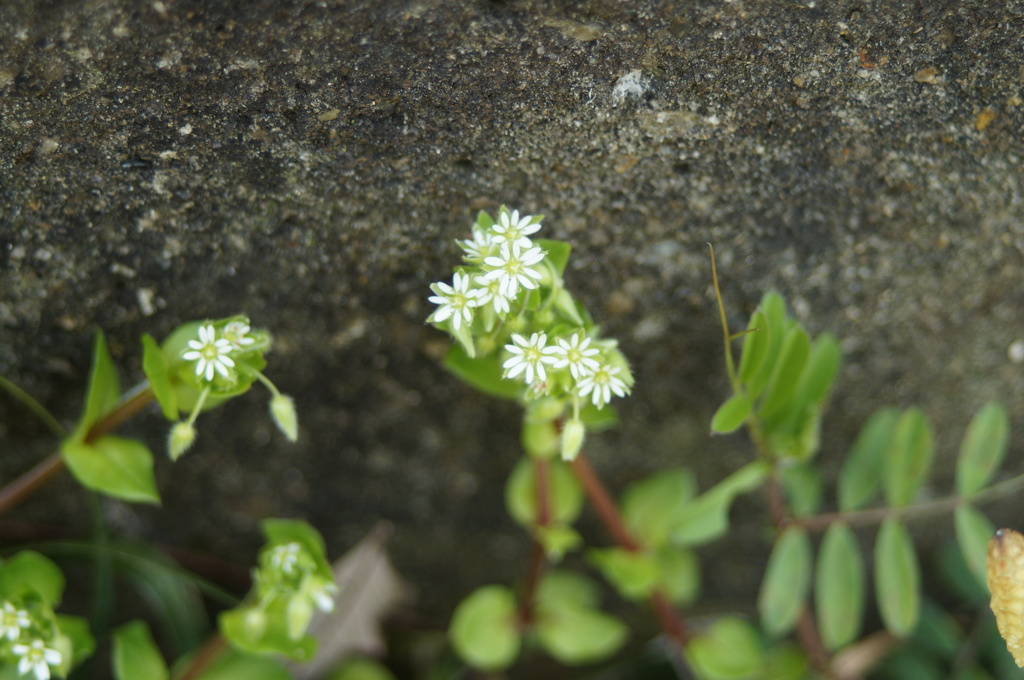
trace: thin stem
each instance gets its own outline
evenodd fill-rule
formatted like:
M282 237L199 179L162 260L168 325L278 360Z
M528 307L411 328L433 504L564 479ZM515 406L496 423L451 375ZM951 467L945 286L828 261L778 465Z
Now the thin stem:
M216 633L210 638L193 658L190 664L180 675L176 676L175 680L196 680L220 657L222 653L228 649L228 644L225 638L220 633Z
M544 549L540 541L534 538L530 559L524 580L521 605L519 614L521 623L525 626L531 625L535 617L535 602L536 592L546 567L547 561ZM537 507L537 528L548 527L551 521L550 498L550 481L549 477L550 469L548 459L532 459L535 480Z
M58 437L62 437L66 434L66 430L57 419L34 398L15 384L0 375L0 387L7 391L13 397L25 406L44 422L51 431Z
M736 373L731 348L731 343L732 337L729 331L724 304L722 298L717 274L717 270L713 247L709 242L708 244L711 262L713 283L724 339L724 345L726 365L728 376L733 390L737 391L739 387L739 382Z
M33 494L48 483L63 469L65 462L59 450L58 450L13 481L0 489L0 515L4 514ZM87 433L84 441L89 444L115 429L140 411L153 400L154 395L147 381L143 382L122 396L121 402L109 413L94 424Z
M620 546L631 552L641 551L642 547L629 533L610 495L582 452L571 462L571 468L583 486L588 498L601 518L606 528ZM651 592L650 601L663 632L680 647L686 646L691 636L685 622L660 590Z
M787 518L783 524L796 524L809 531L822 531L828 529L833 523L841 521L853 526L879 524L888 517L910 518L950 512L960 505L968 502L975 503L986 502L1024 490L1024 473L999 483L970 496L949 496L934 500L904 507L875 508L866 510L830 513L805 517Z

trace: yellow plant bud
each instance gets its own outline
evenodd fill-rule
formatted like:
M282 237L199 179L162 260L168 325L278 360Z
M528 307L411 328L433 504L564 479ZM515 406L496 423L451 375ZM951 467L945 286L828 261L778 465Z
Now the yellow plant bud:
M989 543L987 558L987 581L991 596L990 606L995 615L998 629L1015 661L1019 667L1024 667L1024 536L1011 529L999 529Z

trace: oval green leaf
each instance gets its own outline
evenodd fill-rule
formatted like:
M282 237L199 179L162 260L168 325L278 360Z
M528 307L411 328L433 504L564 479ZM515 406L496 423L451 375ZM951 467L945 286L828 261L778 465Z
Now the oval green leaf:
M627 550L623 548L615 548L592 549L587 552L588 561L600 570L606 579L613 585L623 598L630 600L640 600L649 596L658 583L660 572L658 564L652 556L644 552Z
M982 586L987 588L986 561L989 541L995 533L995 527L984 514L971 505L966 504L958 507L955 512L955 527L957 540L965 560L971 572Z
M810 350L809 356L796 390L795 398L804 405L816 405L825 399L837 375L841 361L841 353L837 341L831 334L823 333L816 338Z
M796 524L785 529L776 542L768 562L758 601L758 608L764 630L768 635L779 637L793 630L804 607L812 573L812 553L810 540L805 530Z
M885 408L874 412L861 430L840 471L837 492L840 511L850 511L859 509L872 502L878 489L886 459L890 450L899 415L897 409Z
M678 515L672 533L672 541L681 546L695 546L710 542L728 531L728 512L734 498L741 493L746 493L760 487L767 474L768 465L761 461L755 461L744 466L691 502Z
M113 657L112 662L114 675L117 680L136 680L142 678L149 680L166 680L169 675L167 666L149 631L147 624L142 621L133 621L116 629L113 634Z
M28 588L37 592L47 604L54 608L60 604L66 583L64 575L57 565L48 558L34 551L23 549L5 562L0 563L0 596L8 596L23 588Z
M907 636L916 626L920 607L920 575L917 557L909 534L903 524L897 519L889 518L882 522L875 544L875 579L877 604L884 624L891 633L899 637Z
M178 420L179 416L176 394L172 384L169 367L165 355L154 338L148 334L144 334L142 338L143 350L143 368L155 396L165 417L172 422Z
M113 497L132 502L160 503L153 472L153 461L151 451L143 444L136 440L107 435L89 444L66 440L61 447L62 454L69 468L79 482L86 487Z
M782 469L781 480L790 509L794 516L801 517L815 514L820 507L824 491L822 477L818 466L805 463L796 463Z
M669 601L677 605L686 605L692 603L699 593L700 583L700 566L696 553L690 550L673 546L664 546L654 554L660 570L659 588Z
M597 610L575 606L565 606L555 609L542 606L536 629L538 639L541 645L552 657L566 664L581 664L599 661L618 651L628 636L628 628L618 619Z
M505 496L506 507L510 514L520 525L529 527L536 523L538 510L536 465L547 465L548 476L550 522L570 524L578 518L584 504L584 495L581 485L567 465L558 460L538 461L524 457L517 464L506 483Z
M711 432L721 434L730 433L742 426L752 410L752 402L749 396L743 393L736 393L720 406L713 417L711 424Z
M463 344L456 344L450 348L443 361L445 368L468 384L491 396L512 400L517 399L521 391L521 385L520 381L504 380L499 353L474 358L470 356ZM465 342L472 348L471 339Z
M766 315L758 308L751 317L744 340L738 371L738 377L742 383L746 383L759 372L764 362L769 345L770 331Z
M794 326L787 333L782 343L778 359L759 409L760 416L769 430L777 425L789 408L802 372L807 362L810 350L810 341L805 331L798 326Z
M1006 410L999 402L989 402L973 418L967 429L961 446L957 464L957 490L960 495L968 496L984 488L1000 465L1006 453L1009 431L1009 420Z
M913 500L930 469L934 451L932 430L927 418L919 408L909 408L901 415L896 425L891 449L883 473L883 480L887 502L891 505L897 507L908 505Z
M821 543L816 569L815 584L815 597L816 613L823 642L828 649L833 651L855 640L861 629L865 599L865 569L859 545L853 532L845 522L836 522L830 526Z
M458 605L454 613L449 632L454 649L470 665L481 670L494 671L506 668L514 661L519 652L520 640L517 628L515 600L512 591L502 586L486 586L476 590Z
M695 477L689 469L678 468L656 473L629 486L623 494L621 505L621 511L624 522L631 535L643 545L649 547L656 547L664 544L681 514L696 495L697 487Z
M687 647L687 656L698 676L703 680L751 680L762 677L765 666L764 651L756 631L749 623L738 618L726 616L718 619L709 628L706 633L692 640Z

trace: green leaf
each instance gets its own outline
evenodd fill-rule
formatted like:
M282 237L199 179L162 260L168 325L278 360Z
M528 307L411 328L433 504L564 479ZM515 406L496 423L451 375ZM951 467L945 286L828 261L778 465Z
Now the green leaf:
M89 444L66 440L61 448L64 459L76 479L86 487L113 497L132 502L142 502L159 504L160 500L153 474L153 463L152 454L145 445L136 440L107 435Z
M506 380L502 377L503 371L499 355L495 354L471 359L462 345L456 344L450 348L444 360L444 365L448 370L468 384L490 396L512 400L517 400L521 391L521 385L519 381Z
M244 606L220 613L218 620L220 631L234 647L249 654L262 655L280 654L299 662L311 660L316 653L317 641L308 634L295 639L291 636L288 624L288 605L291 598L277 598L262 608L255 606Z
M764 630L769 635L779 637L793 630L803 609L811 579L812 555L810 539L802 527L792 525L784 530L776 542L768 562L758 601L758 608Z
M539 246L542 250L546 251L546 256L559 276L563 276L571 251L571 246L568 242L546 239L535 239L533 242L535 246Z
M554 307L573 323L578 326L584 326L586 321L580 311L580 306L566 289L561 287L553 292L554 300Z
M711 427L712 432L721 434L733 432L744 424L752 409L752 402L749 396L743 393L738 393L733 395L721 405L712 418Z
M615 547L611 548L593 549L587 551L588 561L601 571L604 576L626 600L639 600L648 597L658 584L660 573L657 561L650 555L644 552L627 550L623 548Z
M763 316L763 323L759 322L759 326L766 335L766 346L763 359L758 370L750 375L745 381L749 393L754 400L764 391L773 375L777 366L783 339L787 330L785 304L781 296L773 292L764 294L759 309Z
M395 680L394 675L382 664L370 658L357 656L353 658L347 658L342 664L327 675L323 680Z
M568 553L576 549L583 544L583 537L570 525L554 522L544 526L537 525L533 529L534 536L543 549L549 562L557 563Z
M93 362L87 395L84 421L87 429L117 405L120 397L119 379L104 336L102 332L97 332L94 345Z
M760 405L759 413L767 429L771 429L778 425L789 408L802 373L808 359L810 348L810 341L805 331L798 326L793 326L785 336L769 383Z
M823 643L831 652L855 640L861 629L865 599L865 568L859 545L853 532L845 522L835 522L830 526L822 540L816 567L815 586L815 600L818 623Z
M596 584L591 580L579 573L560 569L552 569L547 572L541 581L537 591L536 600L552 607L572 606L586 608L596 608L600 601L600 591Z
M178 420L179 416L176 394L172 384L169 366L163 352L154 338L148 334L144 334L142 338L143 350L143 368L155 397L158 402L165 417L172 422Z
M241 652L230 647L217 657L201 675L200 680L293 680L292 674L288 672L280 662L274 658L257 656ZM174 677L179 677L191 663L191 657L186 657L176 662Z
M62 634L71 646L70 659L65 658L64 663L73 668L92 655L96 647L96 642L90 631L88 621L83 617L60 614L56 614L57 624Z
M889 631L899 637L904 637L912 631L917 623L920 606L920 577L918 561L910 536L903 524L897 519L890 517L883 521L876 540L875 559L876 599L883 622Z
M133 621L116 629L113 634L113 657L112 662L114 675L117 680L136 680L142 678L149 680L166 680L169 676L166 664L150 633L148 626L143 621Z
M973 418L967 429L961 445L957 466L957 490L960 495L968 496L984 488L1002 462L1006 452L1009 432L1009 419L1005 408L997 402L988 402Z
M696 494L697 488L696 480L690 470L682 468L656 473L629 486L623 494L621 505L622 516L628 531L644 546L656 547L664 544L679 518Z
M582 510L584 499L582 487L568 466L559 460L545 461L548 468L549 502L550 521L565 524L569 524L576 520ZM533 526L537 521L537 482L535 465L543 464L524 457L517 464L510 476L505 489L506 506L513 519L522 526Z
M897 422L890 453L886 460L883 479L887 501L894 507L904 506L911 503L928 473L933 456L933 438L930 425L925 415L918 408L906 409Z
M610 405L606 405L600 409L595 406L589 401L584 404L580 410L580 420L586 425L586 429L591 432L601 431L618 425L619 421L618 413L615 407Z
M818 466L802 463L796 463L783 468L781 475L781 480L790 509L793 515L798 517L811 515L817 512L821 504L823 493L823 484L820 471Z
M52 608L60 604L66 583L64 575L54 562L40 554L30 550L22 550L5 562L0 563L0 597L15 595L19 590L26 589L34 591Z
M461 658L472 666L480 670L495 671L508 667L518 655L520 645L514 596L508 588L497 586L486 586L476 590L458 605L454 613L449 632L453 646Z
M670 602L679 605L686 605L692 603L700 592L700 565L696 553L690 550L673 546L663 546L654 553L660 570L659 588Z
M751 491L759 487L767 476L768 466L762 461L755 461L738 470L687 505L676 520L672 536L672 541L681 546L694 546L707 543L725 534L728 529L728 512L733 500L737 495Z
M710 626L706 633L692 640L687 648L687 656L701 680L753 680L760 677L765 667L764 652L756 631L750 624L738 618L726 616L718 619Z
M540 619L535 626L539 643L553 657L564 664L582 664L596 662L613 654L621 648L628 635L628 627L616 618L596 610L575 606L564 606L554 609L539 603Z
M554 422L534 422L524 419L521 431L520 441L523 448L530 458L553 460L559 453L561 449L561 436Z
M837 492L840 511L852 511L863 507L872 501L878 489L887 457L892 445L899 413L896 409L886 408L874 412L861 430L851 450L843 464L839 475Z
M995 527L984 514L969 504L957 506L955 513L955 527L957 540L965 560L974 576L978 579L979 583L987 587L986 563L989 540L995 533Z
M748 332L744 337L744 342L738 370L738 377L742 383L746 383L761 370L770 344L770 331L767 318L759 308L753 314L747 328Z
M825 399L837 375L841 361L841 353L836 339L831 334L825 333L815 339L795 392L796 400L805 405L816 405Z

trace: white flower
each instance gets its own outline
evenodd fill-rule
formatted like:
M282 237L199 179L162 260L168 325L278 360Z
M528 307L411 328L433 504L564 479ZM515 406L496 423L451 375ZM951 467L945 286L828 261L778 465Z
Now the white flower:
M38 680L48 680L51 676L50 666L60 666L63 657L59 651L45 647L44 641L37 639L28 644L16 644L11 647L14 654L20 657L18 668L19 674L25 675L32 671Z
M612 393L623 398L628 392L628 388L624 381L616 375L621 372L621 367L616 367L606 364L601 366L596 370L583 376L577 383L577 389L579 397L584 397L592 393L592 403L599 409L609 402Z
M501 210L498 222L491 227L493 242L499 244L506 243L512 245L517 245L527 250L533 245L529 235L536 233L542 227L539 222L531 224L533 217L528 215L520 218L518 209L509 214L506 210Z
M595 372L599 367L598 361L592 358L600 353L599 349L588 347L592 339L581 332L577 332L568 340L560 338L556 339L557 361L553 363L553 368L561 368L568 366L573 379L579 380L583 374Z
M230 377L230 368L234 367L234 362L228 354L233 350L231 342L223 338L217 338L213 325L208 324L199 328L199 340L189 340L188 345L192 350L183 352L182 358L187 361L196 361L196 376L204 376L206 381L212 381L215 371L225 378Z
M270 557L270 562L271 568L282 571L285 575L293 575L297 569L299 556L301 549L301 545L296 542L293 542L275 547L272 551Z
M533 384L535 375L538 381L544 381L546 377L545 363L550 364L556 360L553 354L558 350L554 347L546 347L546 333L533 333L529 340L521 335L513 333L511 337L514 344L505 345L505 349L514 354L502 365L506 370L505 378L514 378L525 372L525 380L527 384Z
M438 324L451 317L453 327L458 330L463 320L468 324L472 322L473 314L473 308L479 306L481 290L477 289L469 290L470 276L457 271L454 276L453 287L441 282L430 285L432 289L437 295L429 297L429 301L440 306L427 320Z
M479 306L484 306L491 303L496 313L502 317L510 311L510 300L501 291L501 283L496 279L489 280L484 276L478 276L473 279L477 284L483 286L480 290L479 302Z
M228 341L235 349L241 349L256 342L255 340L247 335L250 330L250 325L243 321L239 320L228 323L222 331L222 337Z
M465 252L467 258L479 261L490 255L494 249L496 245L491 233L474 225L473 230L473 239L456 240L457 245Z
M307 592L313 599L317 608L324 612L330 612L334 609L335 603L335 596L339 591L338 587L333 583L321 577L310 577L307 588Z
M0 612L0 638L6 638L7 640L14 641L20 637L22 629L28 629L31 625L31 620L27 611L16 608L12 603L5 601Z
M540 273L530 267L542 261L546 253L538 247L532 247L524 252L518 244L502 243L500 250L500 255L485 258L484 263L485 267L491 270L484 275L485 280L499 280L501 294L510 299L514 299L518 293L520 285L528 289L536 288L541 277Z

